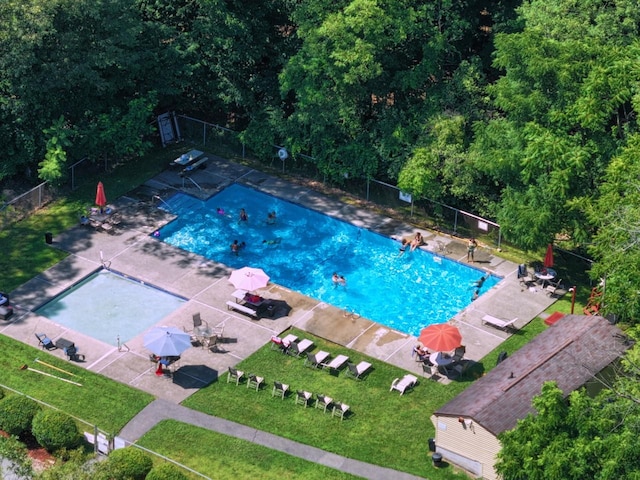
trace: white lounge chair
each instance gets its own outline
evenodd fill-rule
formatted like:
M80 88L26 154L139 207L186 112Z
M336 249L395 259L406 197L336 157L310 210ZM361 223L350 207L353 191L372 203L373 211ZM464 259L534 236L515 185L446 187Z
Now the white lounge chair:
M407 374L401 379L397 378L391 383L390 391L395 390L399 391L401 396L404 394L406 390L412 388L417 382L417 377L411 374Z
M508 321L497 318L490 315L485 315L482 319L484 324L488 324L502 330L515 329L514 325L518 318L519 317L512 318L514 319Z
M253 317L257 318L258 316L257 311L238 303L231 301L227 301L226 303L229 310L234 310L239 311Z
M287 352L294 356L299 357L309 349L313 346L313 342L308 339L304 339L297 343L292 343L287 351Z
M357 380L361 380L364 373L371 367L370 363L365 361L361 361L360 363L356 365L352 363L348 363L348 369L345 374L352 377Z
M343 366L349 359L349 357L345 355L338 355L330 361L332 362L322 364L322 368L328 368L330 372L337 372L339 375L339 371Z
M304 366L309 366L313 368L317 368L321 364L330 356L329 352L320 351L315 354L307 353L307 357L304 362Z

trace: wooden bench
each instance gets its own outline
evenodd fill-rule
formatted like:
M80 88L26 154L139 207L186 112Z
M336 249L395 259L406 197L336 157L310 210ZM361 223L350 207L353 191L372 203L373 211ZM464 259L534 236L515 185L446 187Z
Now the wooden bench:
M233 301L227 301L226 303L229 310L235 310L256 318L258 317L257 311L255 310Z

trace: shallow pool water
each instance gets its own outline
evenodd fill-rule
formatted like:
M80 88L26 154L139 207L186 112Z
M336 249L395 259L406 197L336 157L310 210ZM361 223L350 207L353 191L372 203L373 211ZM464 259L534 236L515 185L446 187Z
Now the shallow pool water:
M339 307L403 332L416 335L426 325L445 322L471 303L474 289L473 283L483 276L483 271L419 249L399 256L399 243L392 239L250 188L235 184L205 201L180 193L167 200L163 207L178 215L177 219L159 231L157 239L234 268L249 266L262 268L274 282L311 297ZM499 281L499 277L489 276L479 293L484 293ZM334 271L346 278L346 287L333 285L332 278ZM230 246L235 239L246 244L237 255L232 253ZM249 221L239 221L240 208L246 209ZM267 223L268 212L276 212L275 224ZM218 208L224 209L224 214L217 213Z
M118 338L123 344L160 321L183 304L186 300L131 278L103 269L87 277L36 310L36 314L44 316L60 324L117 347Z

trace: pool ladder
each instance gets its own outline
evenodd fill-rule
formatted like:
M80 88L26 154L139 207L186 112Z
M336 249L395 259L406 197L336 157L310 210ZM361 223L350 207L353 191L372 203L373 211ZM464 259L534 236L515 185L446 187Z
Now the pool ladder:
M128 353L130 350L130 348L125 344L127 343L121 343L119 334L118 336L117 334L117 346L118 352L122 352L125 348Z

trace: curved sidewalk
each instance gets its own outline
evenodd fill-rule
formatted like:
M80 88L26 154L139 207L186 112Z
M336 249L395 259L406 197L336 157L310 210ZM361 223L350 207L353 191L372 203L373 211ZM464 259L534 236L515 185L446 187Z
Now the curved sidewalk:
M238 438L312 462L354 475L373 480L386 480L392 478L396 480L418 480L423 478L402 472L351 459L259 430L237 423L199 412L165 400L158 399L152 402L133 418L120 432L119 437L129 443L133 443L159 422L166 419L171 419L214 431Z

